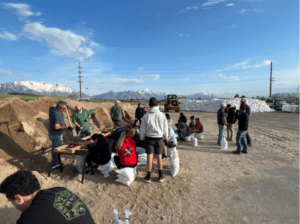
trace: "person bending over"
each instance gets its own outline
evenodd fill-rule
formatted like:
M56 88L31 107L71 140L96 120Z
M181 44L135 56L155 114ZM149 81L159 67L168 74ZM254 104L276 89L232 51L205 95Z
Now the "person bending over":
M75 194L66 188L62 187L55 187L42 190L38 180L30 171L17 171L17 172L7 177L0 185L0 193L5 194L7 199L22 213L16 224L48 224L52 223L63 224L95 224L89 210L83 201Z
M176 147L177 145L177 140L174 130L170 127L168 127L168 130L169 136L167 140L164 140L164 152L162 156L162 159L166 159L168 157L167 152L167 147L172 148Z
M138 158L136 154L136 144L132 137L135 133L135 130L132 128L126 128L122 133L120 138L116 146L116 150L117 154L114 158L115 163L118 168L119 169L127 167L131 167L133 168L137 166Z
M91 173L92 175L94 174L92 164L92 162L97 163L97 167L99 165L104 165L108 163L111 159L111 152L107 138L100 134L95 134L92 136L93 144L88 146L89 151L89 155L88 155L86 160L88 165L88 170L87 168L86 174L87 174Z

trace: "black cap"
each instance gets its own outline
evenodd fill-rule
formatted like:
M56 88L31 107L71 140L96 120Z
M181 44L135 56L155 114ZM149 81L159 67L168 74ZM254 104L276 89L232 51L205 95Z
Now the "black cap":
M152 107L156 105L158 104L156 103L158 103L156 98L155 97L151 97L149 100L149 106Z

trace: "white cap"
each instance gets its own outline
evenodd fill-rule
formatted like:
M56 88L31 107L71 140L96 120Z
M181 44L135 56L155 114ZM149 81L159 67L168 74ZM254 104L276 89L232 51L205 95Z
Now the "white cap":
M241 99L242 102L246 102L246 99L244 98Z
M119 100L115 100L116 105L117 104L121 102Z
M226 107L226 104L225 103L221 103L220 106L222 107Z

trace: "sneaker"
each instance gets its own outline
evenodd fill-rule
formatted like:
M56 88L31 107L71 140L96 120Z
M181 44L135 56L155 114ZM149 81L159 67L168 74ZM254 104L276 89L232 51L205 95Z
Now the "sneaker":
M235 151L233 151L233 154L239 154L237 155L241 154L241 152Z
M149 180L146 176L143 180L147 183L151 183L151 179L149 177Z
M158 179L158 182L162 183L165 179L165 177L163 175L162 177Z
M247 154L247 151L240 151L243 153Z

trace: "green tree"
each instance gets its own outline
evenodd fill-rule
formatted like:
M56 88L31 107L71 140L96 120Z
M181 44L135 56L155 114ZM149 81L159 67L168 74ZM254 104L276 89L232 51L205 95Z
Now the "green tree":
M239 98L239 94L236 94L234 98Z
M242 95L241 98L246 98L246 96Z
M198 100L201 100L201 97L198 97Z

